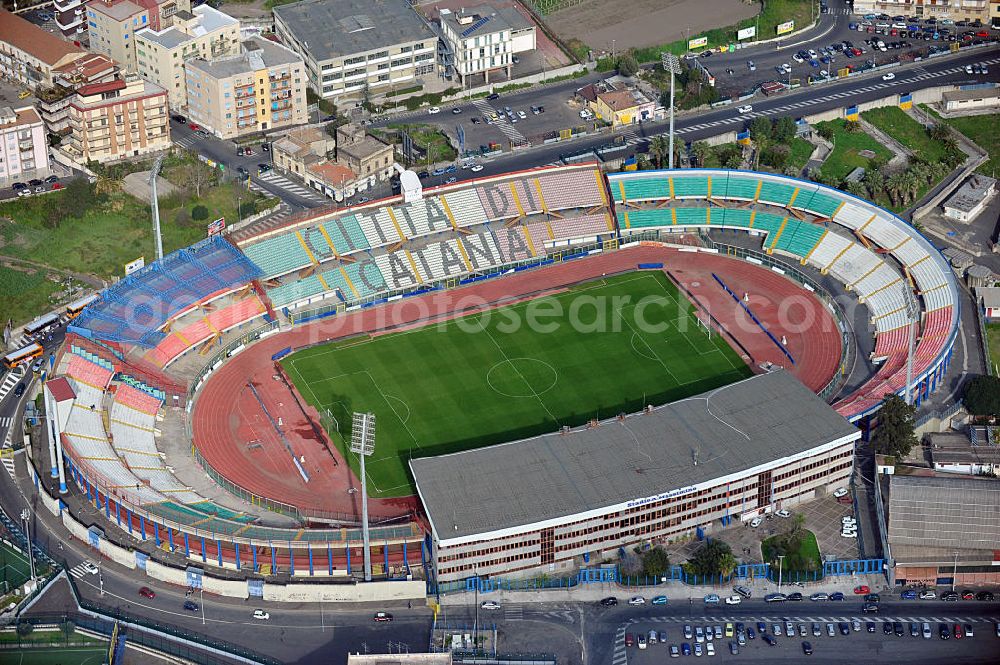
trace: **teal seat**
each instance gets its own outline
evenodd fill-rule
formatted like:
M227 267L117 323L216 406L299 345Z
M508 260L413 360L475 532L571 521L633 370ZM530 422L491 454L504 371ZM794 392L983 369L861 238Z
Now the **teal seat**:
M386 291L388 287L383 276L376 265L372 261L346 264L342 267L357 290L359 297L368 297ZM343 287L346 298L350 299L352 292L346 283Z
M670 198L669 185L666 177L659 176L639 179L631 179L619 181L624 185L626 199L630 201L637 200L661 200ZM612 183L611 188L616 201L621 201L621 192L617 183Z
M725 189L721 189L717 180L713 179L713 197L718 198L733 199L752 200L756 194L759 178L755 178L737 175L730 175L725 182Z
M323 226L339 254L344 255L358 250L369 249L369 244L363 230L354 215L349 215L335 220L326 221Z
M673 219L670 208L664 209L632 210L619 212L619 221L622 226L627 229L637 229L646 228L665 227L673 225ZM628 224L626 225L625 220L627 214Z
M817 189L809 198L803 198L803 192L797 198L793 206L820 217L831 218L840 206L842 202L835 197L827 193Z
M758 201L780 206L787 206L796 188L790 185L782 183L776 183L768 181L764 181L761 190Z
M712 225L721 224L732 227L749 228L751 215L751 211L742 209L713 209L712 214Z
M708 198L708 177L700 175L673 175L674 195L676 198L687 197L693 197Z
M697 207L695 208L675 208L678 225L707 225L706 207Z
M310 297L320 294L325 290L317 275L313 275L269 289L268 294L274 306L280 308Z
M753 230L768 233L768 241L772 240L772 234L776 233L781 227L784 217L782 216L770 213L757 213L754 218Z
M311 263L310 259L295 233L286 233L243 247L244 254L259 267L267 278L278 276L307 266Z
M784 231L772 247L789 253L802 258L808 255L818 243L825 231L822 227L797 220L789 219Z

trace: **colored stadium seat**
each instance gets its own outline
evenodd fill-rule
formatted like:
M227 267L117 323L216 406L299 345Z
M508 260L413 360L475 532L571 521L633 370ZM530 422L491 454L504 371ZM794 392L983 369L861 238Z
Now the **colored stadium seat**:
M790 184L780 183L765 179L761 187L757 201L764 203L768 203L783 207L787 206L793 195L798 188Z
M709 189L708 184L709 180L709 176L701 175L692 175L675 172L671 179L673 183L674 198L707 198Z

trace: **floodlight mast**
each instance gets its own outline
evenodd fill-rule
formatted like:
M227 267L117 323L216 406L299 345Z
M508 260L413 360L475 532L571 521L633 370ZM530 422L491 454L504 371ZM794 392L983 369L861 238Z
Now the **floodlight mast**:
M362 520L364 572L364 580L369 583L372 579L367 495L365 459L374 452L375 436L375 415L371 413L360 413L354 412L352 418L352 434L350 450L359 455L362 497Z

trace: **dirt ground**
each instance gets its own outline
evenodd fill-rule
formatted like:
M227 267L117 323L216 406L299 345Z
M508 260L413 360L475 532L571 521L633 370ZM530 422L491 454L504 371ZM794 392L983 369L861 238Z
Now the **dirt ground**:
M611 52L613 39L615 52L631 47L640 47L664 44L698 35L703 30L735 24L739 21L756 15L760 5L746 3L742 0L585 0L582 4L564 9L546 16L546 22L562 39L576 38L591 47L597 56L602 51Z

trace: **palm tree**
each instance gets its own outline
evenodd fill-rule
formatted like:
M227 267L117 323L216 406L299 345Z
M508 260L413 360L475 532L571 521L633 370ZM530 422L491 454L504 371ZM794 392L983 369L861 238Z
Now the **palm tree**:
M663 164L664 158L668 155L669 145L667 138L661 135L653 136L648 150L654 159L658 168L663 168Z
M742 165L743 160L741 151L737 151L733 150L727 154L723 164L724 168L729 169L739 169Z
M868 189L870 199L875 200L885 189L886 184L884 176L880 170L870 168L866 169L861 182Z
M885 184L885 188L890 198L894 205L902 201L905 192L908 184L903 171L898 171L887 178Z
M691 151L697 162L699 167L704 167L707 159L711 151L711 149L705 141L699 141L692 144Z
M862 182L855 180L851 180L846 182L844 190L853 196L861 198L866 198L868 194L867 189Z

